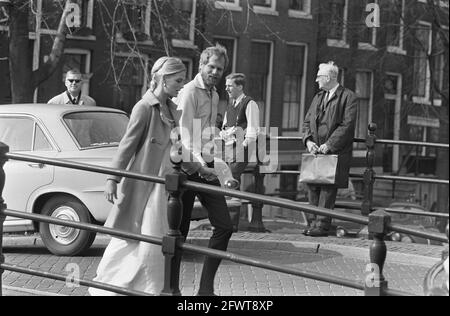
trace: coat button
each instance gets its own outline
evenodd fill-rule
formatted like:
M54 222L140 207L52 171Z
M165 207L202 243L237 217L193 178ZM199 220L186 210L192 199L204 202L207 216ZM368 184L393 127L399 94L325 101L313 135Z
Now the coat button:
M151 139L151 143L156 143L156 141L157 143L156 138L152 137Z

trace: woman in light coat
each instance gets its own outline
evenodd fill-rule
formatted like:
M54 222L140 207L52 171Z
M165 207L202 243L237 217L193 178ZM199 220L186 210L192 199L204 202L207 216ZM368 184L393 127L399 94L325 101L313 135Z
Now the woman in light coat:
M152 69L152 80L149 89L138 103L133 108L127 128L112 163L113 168L137 172L143 174L163 176L172 171L169 155L171 146L171 133L175 128L181 114L170 98L175 97L183 86L186 74L186 68L179 58L163 57L156 61ZM166 234L168 228L167 217L167 194L163 185L129 178L122 179L117 176L110 176L107 181L105 191L106 199L112 203L117 199L104 226L136 233L160 237ZM152 294L159 294L163 286L164 259L160 246L142 242L112 238L97 269L97 277L93 280ZM90 295L113 295L114 293L89 287ZM122 184L118 193L117 186L122 180Z

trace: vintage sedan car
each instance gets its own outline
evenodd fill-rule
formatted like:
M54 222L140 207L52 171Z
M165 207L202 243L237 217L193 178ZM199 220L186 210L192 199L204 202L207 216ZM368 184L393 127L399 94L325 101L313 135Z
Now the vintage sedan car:
M418 204L407 202L392 202L386 210L391 216L392 223L398 224L408 228L425 231L426 232L440 234L436 218L435 217L421 215L428 212L425 208ZM388 234L388 236L391 240L409 243L431 244L440 245L443 243L436 241L416 236L393 231ZM442 234L443 238L444 234Z
M65 105L29 104L14 104L10 105L0 105L0 141L8 145L10 152L59 159L108 167L121 139L125 132L129 119L125 112L109 108ZM32 163L13 160L9 160L4 165L6 180L3 196L8 209L52 216L57 218L92 223L104 223L111 208L103 194L107 175L48 165L40 163ZM53 253L59 255L76 255L89 248L95 237L95 233L46 223L36 223L29 220L7 217L3 227L5 232L39 231L46 247Z

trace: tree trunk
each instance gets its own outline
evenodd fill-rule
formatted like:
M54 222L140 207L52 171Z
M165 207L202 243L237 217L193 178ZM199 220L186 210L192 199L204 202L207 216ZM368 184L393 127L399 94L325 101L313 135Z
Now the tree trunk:
M29 39L28 20L28 5L26 4L27 0L21 0L19 1L14 1L10 9L10 18L11 16L10 27L9 55L12 102L15 103L24 103L33 102L32 67L32 60L30 52L32 49L32 44Z
M436 173L440 179L449 179L449 149L440 149L438 151L437 160ZM439 135L440 143L448 144L449 140L448 108L449 105L447 100L447 102L442 104L441 115L442 119L440 121ZM449 185L439 185L438 194L438 199L437 203L438 209L437 211L447 213L449 212Z

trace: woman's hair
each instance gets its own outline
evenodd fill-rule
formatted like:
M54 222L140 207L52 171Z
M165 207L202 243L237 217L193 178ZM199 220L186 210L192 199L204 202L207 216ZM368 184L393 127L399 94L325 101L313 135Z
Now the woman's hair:
M329 61L328 63L322 63L319 65L319 69L322 69L328 73L331 79L336 80L338 79L339 72L339 68L338 67L333 61Z
M226 78L226 80L233 80L234 82L237 86L241 85L244 89L245 88L246 82L246 78L245 74L241 73L230 73Z
M186 68L182 61L178 58L165 56L158 59L154 64L151 71L151 78L150 87L151 91L154 91L159 81L165 76L166 76L186 71Z

